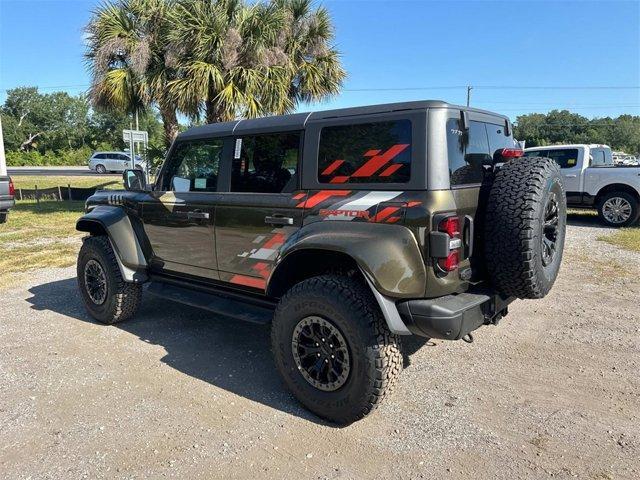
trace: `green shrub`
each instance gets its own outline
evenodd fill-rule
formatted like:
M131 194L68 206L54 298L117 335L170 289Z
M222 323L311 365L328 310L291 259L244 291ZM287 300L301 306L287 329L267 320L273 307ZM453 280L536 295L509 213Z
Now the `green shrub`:
M7 166L81 166L86 165L88 160L93 152L88 146L80 149L68 150L61 150L56 152L48 151L43 154L37 151L31 151L27 152L19 151L10 151L6 152L6 156Z

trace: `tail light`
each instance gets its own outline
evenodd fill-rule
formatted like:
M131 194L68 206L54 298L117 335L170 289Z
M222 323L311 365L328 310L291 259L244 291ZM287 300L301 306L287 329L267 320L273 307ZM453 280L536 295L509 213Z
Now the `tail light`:
M10 179L9 182L9 196L15 196L15 188L12 179Z
M462 241L460 237L460 221L457 215L453 214L447 214L441 217L437 224L437 232L432 232L431 237L431 248L432 254L437 260L438 267L444 272L451 272L458 268L460 260L460 251L462 247Z
M524 155L524 151L520 149L510 148L503 148L500 152L501 157L506 158L518 158L523 156Z

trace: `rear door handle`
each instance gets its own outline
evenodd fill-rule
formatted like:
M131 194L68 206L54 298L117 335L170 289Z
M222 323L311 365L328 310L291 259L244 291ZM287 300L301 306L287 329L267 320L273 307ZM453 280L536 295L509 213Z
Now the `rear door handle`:
M287 217L276 215L272 215L274 216L266 216L265 219L265 223L271 225L293 225L293 220L295 220L291 217Z
M190 219L208 219L210 218L210 214L208 212L204 212L197 210L195 211L189 211L187 214L187 218Z

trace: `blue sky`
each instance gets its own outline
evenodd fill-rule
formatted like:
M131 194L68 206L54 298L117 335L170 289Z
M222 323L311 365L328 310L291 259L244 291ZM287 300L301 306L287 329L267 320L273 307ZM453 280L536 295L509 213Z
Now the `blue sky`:
M515 116L530 112L544 112L556 108L566 108L589 117L614 116L624 113L640 115L640 26L640 1L453 1L413 1L327 0L322 2L332 13L336 29L336 42L349 75L341 95L319 106L302 105L299 109L329 108L418 99L440 99L456 103L465 102L466 85L474 85L471 105ZM46 1L20 0L0 0L0 101L4 101L6 89L22 85L33 85L41 87L69 86L61 89L77 94L86 89L89 81L82 57L83 51L82 31L97 1L88 0ZM525 88L521 87L637 87L633 88ZM481 87L519 87L515 88L485 88ZM45 93L55 89L41 88Z

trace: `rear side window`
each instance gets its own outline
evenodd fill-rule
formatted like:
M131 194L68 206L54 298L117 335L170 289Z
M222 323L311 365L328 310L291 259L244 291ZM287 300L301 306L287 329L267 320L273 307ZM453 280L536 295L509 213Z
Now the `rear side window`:
M234 158L232 166L231 192L272 193L291 192L297 188L297 176L300 145L300 133L280 133L276 134L249 136L237 138Z
M504 132L505 132L505 126L488 123L487 122L486 127L490 150L491 155L493 156L497 150L500 150L504 148L514 148L515 146L512 136L506 136Z
M558 164L560 168L571 168L577 166L578 153L578 149L557 149L553 150L547 150L531 151L525 152L525 157L533 157L544 156L553 159Z
M410 120L391 121L323 127L320 133L318 164L318 182L323 183L342 184L365 183L405 183L410 180L411 168L412 133Z
M482 183L484 175L484 164L491 164L492 158L485 124L481 122L471 121L468 131L463 130L460 119L450 118L447 122L447 139L450 180L451 185L455 186Z

